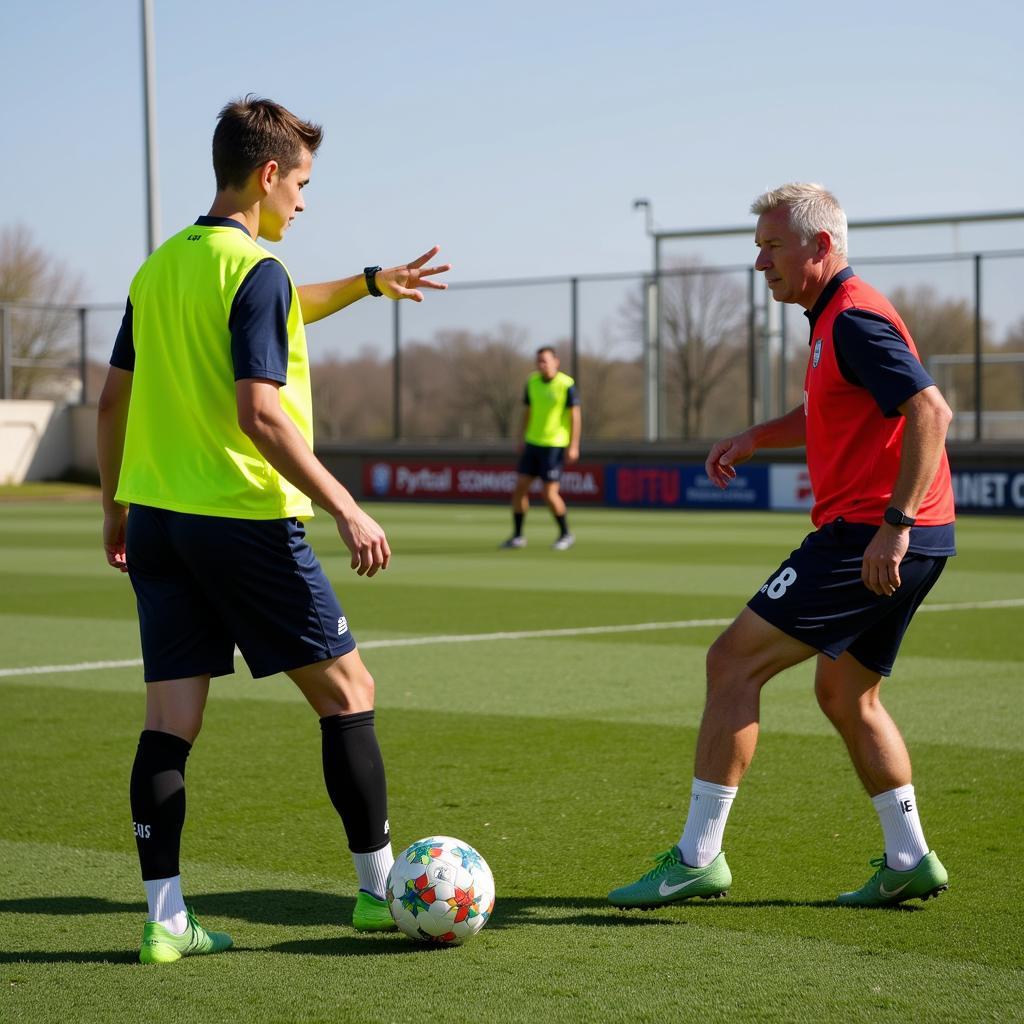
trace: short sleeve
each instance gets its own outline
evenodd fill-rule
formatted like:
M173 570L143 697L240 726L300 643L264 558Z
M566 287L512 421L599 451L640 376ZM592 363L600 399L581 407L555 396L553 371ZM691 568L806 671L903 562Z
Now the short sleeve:
M292 298L291 282L282 264L275 259L269 258L257 264L248 274L236 293L229 318L233 367L235 380L262 378L285 384L287 380L289 341L287 327Z
M135 366L135 355L133 331L133 307L129 297L121 324L114 342L112 353L109 362L111 366L130 372L134 372Z
M568 388L566 399L566 406L569 408L579 406L580 402L577 386L578 385L574 384Z
M833 336L839 369L847 380L868 390L885 416L892 417L900 415L897 407L934 382L894 325L882 316L862 310L850 309L841 313L835 320Z

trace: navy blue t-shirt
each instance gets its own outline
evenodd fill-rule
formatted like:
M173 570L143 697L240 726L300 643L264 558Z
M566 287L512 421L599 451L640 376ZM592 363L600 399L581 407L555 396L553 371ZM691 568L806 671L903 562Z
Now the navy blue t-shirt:
M273 380L282 384L287 382L288 342L287 324L291 303L291 285L282 263L269 257L254 266L241 284L234 298L228 322L231 338L232 360L235 380L258 378ZM110 365L128 371L134 371L135 355L133 332L133 311L130 298L110 358ZM228 226L247 232L243 225L233 219L202 216L195 223L200 226Z

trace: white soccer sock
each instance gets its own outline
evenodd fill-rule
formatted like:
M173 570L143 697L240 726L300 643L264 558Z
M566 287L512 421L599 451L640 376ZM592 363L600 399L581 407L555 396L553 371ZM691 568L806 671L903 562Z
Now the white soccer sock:
M929 851L924 836L918 812L913 785L906 785L882 793L872 797L872 802L879 816L884 835L886 865L891 869L905 871L914 868Z
M180 882L180 875L169 878L144 881L148 904L148 919L157 922L174 934L182 934L186 929L188 922Z
M388 875L394 862L392 847L390 843L384 847L371 853L351 853L356 870L360 889L367 891L379 898L383 898L386 892Z
M738 788L715 784L694 778L692 786L690 806L683 833L678 843L684 863L692 867L703 867L711 863L721 851L723 834L730 809Z

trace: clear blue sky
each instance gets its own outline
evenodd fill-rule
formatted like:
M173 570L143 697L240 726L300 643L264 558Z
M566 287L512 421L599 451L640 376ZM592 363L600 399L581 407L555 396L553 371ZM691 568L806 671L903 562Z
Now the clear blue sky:
M852 218L1024 207L1024 59L1024 6L1016 2L861 2L853 4L632 2L387 4L218 0L156 0L158 137L162 228L165 236L206 211L214 191L208 149L217 111L226 100L250 91L276 99L327 129L302 215L279 252L300 280L325 279L410 258L435 241L463 279L645 269L651 249L631 200L650 196L659 228L743 224L750 200L763 189L788 180L820 180L835 190ZM0 18L4 159L0 163L1 224L26 223L39 242L84 276L89 301L122 301L145 246L144 159L138 0L36 0L31 4L4 4ZM1024 224L992 238L997 246L1024 245Z

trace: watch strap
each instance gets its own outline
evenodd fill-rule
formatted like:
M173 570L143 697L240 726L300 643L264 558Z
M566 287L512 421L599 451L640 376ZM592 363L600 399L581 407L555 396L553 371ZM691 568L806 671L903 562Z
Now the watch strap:
M890 525L900 527L912 527L916 524L916 519L907 515L900 509L890 505L885 511L884 516L884 521Z
M380 266L370 266L365 268L363 272L369 294L374 297L381 297L383 293L377 285L375 277L377 273L382 269Z

